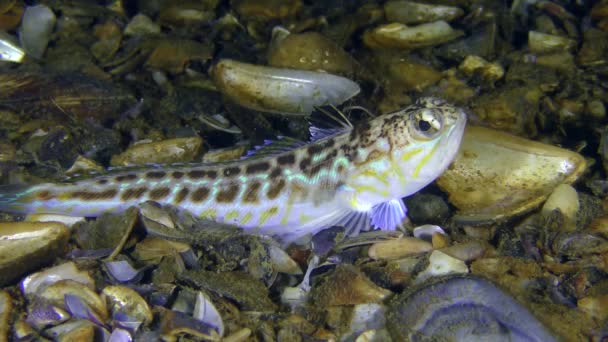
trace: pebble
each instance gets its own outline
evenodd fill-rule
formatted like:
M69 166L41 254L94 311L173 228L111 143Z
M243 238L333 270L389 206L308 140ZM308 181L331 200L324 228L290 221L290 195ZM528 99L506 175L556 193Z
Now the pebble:
M451 274L465 273L469 272L468 268L464 261L455 258L439 250L434 250L429 257L429 263L427 268L416 277L416 282L419 283L429 278L434 277Z
M156 142L144 143L132 145L125 151L118 155L113 156L110 163L113 166L141 165L153 163L162 164L167 164L183 162L190 162L200 155L202 151L203 139L198 137L179 138L164 140Z
M432 243L419 239L410 237L403 237L401 238L378 242L370 246L368 252L368 256L373 259L392 259L427 252L433 249Z

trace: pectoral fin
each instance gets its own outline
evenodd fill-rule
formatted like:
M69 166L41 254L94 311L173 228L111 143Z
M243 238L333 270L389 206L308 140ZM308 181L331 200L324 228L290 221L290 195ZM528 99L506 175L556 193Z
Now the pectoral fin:
M406 215L406 207L401 199L394 199L392 200L375 205L372 209L371 218L371 225L386 230L395 230L402 222Z

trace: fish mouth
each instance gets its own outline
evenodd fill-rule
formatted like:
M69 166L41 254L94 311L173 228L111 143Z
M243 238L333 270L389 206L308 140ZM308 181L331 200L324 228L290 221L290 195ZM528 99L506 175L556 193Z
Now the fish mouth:
M467 121L467 113L462 109L458 109L457 113L458 117L455 121L455 124L451 128L449 132L445 137L445 141L449 142L453 142L455 140L461 141Z

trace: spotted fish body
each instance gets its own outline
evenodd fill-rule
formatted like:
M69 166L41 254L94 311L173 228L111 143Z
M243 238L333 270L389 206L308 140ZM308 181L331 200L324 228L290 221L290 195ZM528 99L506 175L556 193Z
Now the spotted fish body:
M277 236L285 240L291 240L333 225L343 225L353 232L373 226L393 230L405 216L405 209L400 198L413 194L431 182L445 170L456 154L460 144L467 117L463 111L436 98L426 98L405 109L378 117L357 127L324 137L290 150L263 157L255 157L227 163L128 171L69 183L54 184L48 183L25 188L11 186L0 189L0 211L27 213L49 213L79 216L97 216L105 212L118 212L146 201L153 201L187 210L199 217L236 225L248 230Z

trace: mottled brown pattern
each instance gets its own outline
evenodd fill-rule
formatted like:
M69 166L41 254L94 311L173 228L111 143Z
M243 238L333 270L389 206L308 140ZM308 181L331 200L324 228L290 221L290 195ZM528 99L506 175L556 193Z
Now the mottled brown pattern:
M166 175L167 174L163 171L149 171L151 172L147 172L145 176L149 179L161 179L165 177Z
M210 189L206 187L199 187L191 194L191 198L192 202L200 202L206 199L210 193Z
M271 184L266 194L268 199L275 199L281 192L284 187L285 187L286 183L284 179L279 179L279 180Z
M335 141L334 138L331 138L327 140L323 143L323 148L326 149L331 148L335 145Z
M368 122L363 122L352 130L349 138L350 142L355 140L360 136L367 132L371 127L370 123Z
M223 170L223 175L226 177L232 177L238 175L240 172L240 168L238 167L230 167Z
M282 166L289 166L294 164L295 162L295 156L293 153L289 153L289 154L282 155L277 158L277 163Z
M206 173L202 170L192 170L188 172L188 177L193 179L197 179L204 178Z
M121 198L123 201L127 201L131 200L138 199L142 196L147 189L148 188L142 187L138 187L140 188L131 188L127 189L122 193Z
M178 171L174 171L174 173L173 171L171 175L172 177L172 178L176 179L180 179L184 176L184 172Z
M258 162L260 163L255 163L247 166L246 171L247 174L253 174L266 171L270 169L271 165L267 162Z
M37 193L36 193L35 197L39 200L49 200L55 197L51 192L47 190L44 190Z
M309 156L313 156L319 153L324 150L324 147L319 144L313 144L309 146L308 145L307 152Z
M324 163L317 163L307 171L308 178L309 177L313 177L317 175L323 168L326 164Z
M110 199L117 195L117 189L109 189L104 191L99 192L87 191L76 191L71 193L70 196L72 198L79 198L86 201L95 200L99 200Z
M305 170L309 167L310 167L311 163L311 158L304 158L300 163L300 169L304 171Z
M308 195L308 192L307 188L303 185L297 182L291 182L290 191L290 196L296 196L300 200L305 200Z
M277 167L278 168L274 168L272 172L270 173L270 177L272 178L276 178L280 176L283 172L281 168Z
M226 203L231 202L235 199L238 194L240 188L238 184L230 184L229 186L219 191L218 192L216 196L216 201L219 203Z
M189 192L189 189L187 188L182 188L176 195L174 201L175 204L178 204L182 202L187 196Z
M248 203L257 203L259 199L258 194L259 190L261 187L261 183L259 182L254 182L249 185L246 189L243 196L243 202Z
M208 170L207 173L207 177L211 179L213 179L217 178L217 171L213 170Z
M124 175L120 175L115 177L115 181L120 182L128 181L137 179L137 175L135 174L126 174Z
M160 187L162 188L157 188L150 191L149 194L149 198L154 201L157 201L162 199L166 197L170 194L170 189L167 187Z

